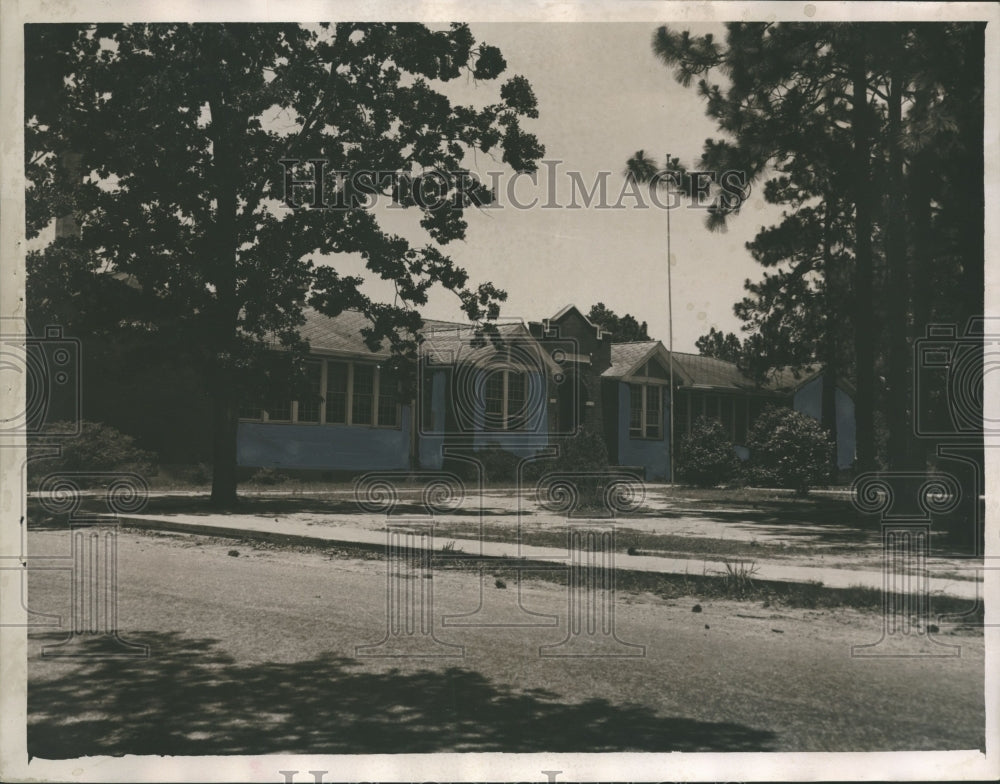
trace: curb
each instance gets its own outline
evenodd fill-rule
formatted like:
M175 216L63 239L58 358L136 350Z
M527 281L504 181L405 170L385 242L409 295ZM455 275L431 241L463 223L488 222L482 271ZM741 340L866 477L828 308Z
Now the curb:
M265 541L278 544L304 546L332 550L337 549L384 554L385 542L368 542L346 539L342 540L296 534L189 523L177 523L167 520L141 519L119 516L120 524L138 529L167 531L233 539ZM555 571L568 568L569 561L533 557L460 552L450 553L431 548L413 548L423 552L428 552L445 561L489 563L500 568L520 568L530 572L533 566L539 571ZM617 558L613 570L617 574L627 574L630 581L654 585L657 581L682 579L696 585L702 584L717 585L727 582L727 576L716 574L688 574L672 571L653 571L642 569L631 569ZM830 586L808 581L754 578L748 581L755 589L765 588L778 595L795 591L804 591L833 598L857 592L854 588ZM960 611L969 609L970 599L938 592L930 597L942 606L938 610ZM910 604L925 598L918 593L893 593L881 596L886 603L893 600ZM882 588L867 588L883 594Z

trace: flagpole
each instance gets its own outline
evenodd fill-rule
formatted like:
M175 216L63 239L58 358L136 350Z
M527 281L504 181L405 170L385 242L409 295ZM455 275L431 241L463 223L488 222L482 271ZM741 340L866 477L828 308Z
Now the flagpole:
M674 416L674 373L673 350L672 284L671 264L671 195L672 173L667 180L668 184L667 189L668 198L667 213L667 261L668 295L668 342L669 364L669 445L670 481L672 487L675 483ZM667 158L667 166L670 167L670 157L668 153Z

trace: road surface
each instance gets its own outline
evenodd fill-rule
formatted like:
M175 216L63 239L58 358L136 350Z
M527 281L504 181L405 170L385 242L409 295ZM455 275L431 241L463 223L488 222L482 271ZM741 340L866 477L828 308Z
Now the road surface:
M433 589L434 642L416 634L436 652L465 655L431 658L358 656L357 646L377 644L386 636L387 561L342 558L329 553L185 535L125 531L118 537L119 625L123 639L150 646L149 658L42 658L41 649L65 638L65 631L35 631L29 639L29 753L48 759L103 754L211 755L283 753L721 751L845 751L967 749L983 746L983 638L975 632L943 635L941 641L960 646L958 658L851 658L851 645L879 640L882 618L870 613L777 608L733 601L666 600L649 594L619 594L614 605L615 640L602 634L572 638L577 647L557 646L567 638L568 594L566 586L530 578L519 585L513 577L453 570L399 582L415 590ZM70 572L35 571L29 577L30 609L70 617ZM31 554L68 553L66 532L32 532ZM908 637L899 649L911 653L952 650ZM643 653L625 657L558 656L565 653ZM465 620L493 625L453 625Z

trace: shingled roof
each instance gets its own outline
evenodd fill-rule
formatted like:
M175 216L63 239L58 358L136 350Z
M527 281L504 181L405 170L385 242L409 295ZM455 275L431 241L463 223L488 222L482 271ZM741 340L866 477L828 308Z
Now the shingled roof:
M372 323L361 311L346 310L336 316L326 316L312 309L305 309L305 323L300 329L301 336L309 341L311 351L322 354L383 359L391 356L387 340L378 351L371 351L365 343L361 330ZM476 338L476 327L468 322L464 323L425 319L421 333L424 339L420 347L420 353L439 363L448 364L462 359L480 361L498 349L487 335L485 342ZM504 343L520 348L526 364L543 363L552 372L559 371L558 366L531 336L525 325L515 322L495 325L497 334Z

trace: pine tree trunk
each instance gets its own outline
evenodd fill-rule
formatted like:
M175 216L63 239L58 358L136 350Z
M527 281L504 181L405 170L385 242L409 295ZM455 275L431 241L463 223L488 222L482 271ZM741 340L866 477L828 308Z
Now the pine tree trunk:
M892 70L888 98L888 136L889 152L886 257L888 275L886 296L888 327L887 375L888 389L887 422L889 431L888 460L890 470L901 470L911 467L912 457L910 445L912 438L911 421L908 414L912 405L910 383L912 360L912 351L907 339L908 327L908 269L903 208L904 191L901 140L902 128L901 115L903 87L905 82L897 56ZM899 25L889 27L889 49L901 56L903 47L897 37L904 34Z
M213 421L213 460L212 505L223 508L233 507L237 501L236 458L237 416L236 393L232 369L236 345L239 307L236 292L236 257L238 245L237 212L238 164L228 128L238 127L224 101L220 98L210 102L213 136L213 172L217 201L214 231L215 257L213 261L216 296L216 306L210 326L211 344L214 349L212 383Z
M839 271L834 268L831 249L832 216L837 210L832 204L833 196L828 194L824 197L823 256L823 266L826 294L824 298L825 312L823 345L824 363L822 386L821 423L833 442L831 458L831 473L834 477L839 469L838 458L838 432L836 410L836 393L839 370L837 339L837 332L840 325L836 315L835 297L838 290Z
M870 198L871 178L868 90L866 59L867 42L862 30L851 65L852 77L852 122L854 138L855 238L855 270L854 279L855 323L854 346L856 369L856 398L855 402L857 466L860 471L874 470L876 465L874 419L875 339L875 321L873 315L872 219Z

